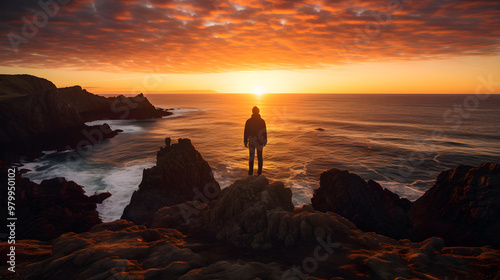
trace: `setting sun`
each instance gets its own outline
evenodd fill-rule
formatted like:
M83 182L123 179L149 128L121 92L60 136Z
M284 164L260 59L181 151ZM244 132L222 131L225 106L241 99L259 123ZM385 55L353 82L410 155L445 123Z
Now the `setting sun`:
M258 85L256 85L254 89L254 94L258 96L260 96L264 94L264 90L263 90L262 86Z

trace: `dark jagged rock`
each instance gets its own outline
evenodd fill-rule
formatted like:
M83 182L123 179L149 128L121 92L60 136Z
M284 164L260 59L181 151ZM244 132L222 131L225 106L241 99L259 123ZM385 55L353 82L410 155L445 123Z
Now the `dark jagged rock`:
M411 228L411 223L407 215L407 212L411 206L411 202L406 199L402 199L397 195L386 189L384 189L376 182L371 180L367 182L357 175L344 171L336 169L332 169L321 174L320 181L320 188L316 189L312 199L312 206L317 210L323 212L331 211L337 213L351 221L359 228L364 231L373 231L386 236L398 239L404 238L408 238L412 239Z
M109 198L112 194L109 192L102 192L104 193L95 194L89 197L89 201L95 203L102 203L105 199Z
M290 191L278 182L269 184L266 178L261 176L237 181L223 191L218 199L205 206L204 216L210 220L209 225L202 225L206 235L221 232L217 240L186 235L170 227L179 217L176 206L165 207L155 213L159 227L149 228L124 220L98 224L83 234L66 233L48 242L32 240L21 240L16 243L17 274L10 273L5 266L0 268L0 277L7 278L43 279L57 277L63 279L103 279L118 278L151 279L271 279L316 279L438 279L447 278L468 279L471 275L492 279L499 277L500 251L487 247L478 248L444 247L442 238L431 238L419 243L413 243L408 240L396 240L370 232L363 232L338 214L317 212L308 208L292 211ZM6 250L7 246L0 246L0 260L5 264ZM186 202L185 206L200 207L204 204ZM290 246L281 246L285 241Z
M500 163L484 163L481 167L459 166L455 168L441 173L438 177L434 186L427 191L421 198L414 202L410 216L413 223L416 237L421 240L433 236L443 237L447 245L478 246L489 245L500 249Z
M142 119L161 118L161 117L170 115L173 113L164 111L165 110L156 109L142 93L134 97L126 97L122 95L115 97L105 97L92 94L78 86L73 86L75 87L60 88L59 91L61 98L69 104L71 104L82 117L85 122L96 120L115 119Z
M14 212L17 219L16 224L16 239L26 239L49 240L54 238L66 232L72 232L79 233L87 231L93 226L102 222L96 209L96 204L110 196L110 194L98 195L89 197L85 195L82 186L79 185L72 181L67 181L63 178L57 178L45 180L38 184L17 175L15 182L15 208ZM1 192L7 194L7 186L3 182L7 180L2 176ZM7 209L7 197L2 196L1 205L2 209ZM6 221L6 212L2 211L2 220ZM2 228L2 235L5 235L5 228Z
M117 97L104 97L92 94L78 86L59 89L52 83L44 79L28 75L0 75L0 158L12 162L18 160L19 156L27 156L33 158L43 155L41 151L74 149L93 144L116 135L119 131L112 131L107 124L96 126L88 126L84 122L106 119L142 119L159 118L173 114L164 110L156 109L142 93L132 98L121 95Z
M211 168L194 147L189 139L179 139L177 143L161 148L157 155L157 159L156 166L144 170L143 177L138 189L133 194L130 202L125 209L121 218L132 221L137 224L146 224L156 211L164 207L197 200L206 203L216 198L220 191L220 187L218 183L214 178ZM165 143L170 143L170 139L166 139Z
M115 136L118 131L112 131L107 124L92 126L85 125L84 120L76 109L62 98L56 87L47 80L27 75L0 75L0 91L11 97L0 102L0 158L11 161L16 161L19 156L39 157L42 151L73 149L93 144L97 134L101 140Z
M0 244L0 278L5 279L107 279L117 278L138 279L175 279L179 280L196 279L324 279L469 279L474 276L483 279L495 279L499 278L500 251L489 247L444 247L443 239L436 237L415 243L405 239L399 241L371 232L363 232L346 219L335 213L324 213L316 211L307 205L300 209L294 209L291 200L291 191L278 182L270 184L264 176L240 179L221 192L219 198L206 204L190 201L176 205L164 207L154 214L149 228L124 220L98 224L85 233L66 233L48 242L33 240L17 240L16 245L16 273L8 272L6 258L9 246L5 243ZM180 228L192 224L203 230L204 236L186 235L171 227ZM159 151L159 159L181 149L174 144ZM188 217L192 221L187 223L181 207L191 207L200 211ZM182 163L186 155L182 153L174 157ZM215 241L210 235L217 236Z

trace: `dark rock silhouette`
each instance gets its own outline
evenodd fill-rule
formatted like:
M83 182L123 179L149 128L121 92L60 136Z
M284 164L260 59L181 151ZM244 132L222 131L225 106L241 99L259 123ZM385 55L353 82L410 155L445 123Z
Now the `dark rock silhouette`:
M115 97L105 97L92 94L78 86L73 86L75 87L61 88L60 87L59 92L61 96L67 103L72 105L81 116L85 122L97 120L114 119L141 119L162 118L160 117L171 115L172 113L160 109L156 109L142 93L134 97L126 97L122 95Z
M438 177L434 186L427 191L424 195L414 202L410 217L413 223L416 237L421 240L433 236L443 237L447 246L459 245L464 246L480 246L489 245L500 249L500 163L485 163L479 167L461 166L442 172Z
M321 174L320 181L320 187L316 189L311 200L314 209L323 212L329 211L337 213L351 221L359 228L364 231L373 231L380 234L397 239L406 238L413 239L411 231L412 226L407 214L407 212L411 206L411 202L406 199L402 198L388 190L383 188L377 183L371 180L367 182L357 175L344 170L332 169Z
M137 224L146 224L156 211L166 206L170 206L189 201L198 201L206 203L216 198L220 191L220 187L218 183L214 178L211 168L194 147L189 139L179 139L177 144L170 144L170 137L165 140L167 145L161 148L157 155L157 159L156 166L144 170L143 177L138 189L133 194L130 202L125 209L121 218L132 221Z
M99 279L122 278L151 279L271 279L306 279L333 279L439 279L446 278L469 279L472 275L488 279L499 277L500 251L487 247L444 247L442 238L430 238L420 243L413 243L408 240L396 240L370 232L363 232L338 214L314 211L309 208L292 211L290 191L278 182L269 184L265 177L247 177L236 182L222 191L218 200L211 202L203 213L205 219L209 219L208 227L203 226L206 234L217 234L219 241L183 234L175 229L162 227L161 223L170 228L169 217L178 216L174 206L165 207L155 213L155 221L161 222L153 229L124 220L98 224L83 234L66 233L48 242L32 240L19 240L16 244L17 275L8 271L5 266L0 267L0 278L48 279L56 277L63 279ZM2 246L0 257L4 259L6 246ZM188 202L182 204L196 207L202 205Z
M49 91L53 91L57 89L55 85L51 82L45 79L36 77L35 76L23 74L24 75L10 75L0 74L0 101L8 100L22 96L29 95L38 94L42 94Z
M44 79L28 75L0 75L0 159L15 161L21 156L27 156L33 158L43 155L41 151L73 149L94 144L108 138L114 137L119 131L112 131L107 124L91 126L85 124L85 122L98 119L135 119L158 118L172 113L157 109L141 94L135 97L127 98L123 96L106 98L92 94L78 87L57 89L54 84Z
M290 189L285 187L282 182L269 183L264 175L256 177L250 176L245 179L236 181L230 186L222 190L218 199L209 205L209 209L205 214L205 223L204 227L214 234L217 239L228 242L236 247L258 249L269 249L275 247L290 247L302 243L312 242L318 238L326 239L329 235L335 235L338 241L349 239L348 232L356 228L352 223L333 213L326 214L318 212L299 211L295 212L292 202L292 194Z
M23 178L18 175L16 178L15 204L16 230L16 239L26 239L49 240L59 236L63 233L70 232L80 233L88 230L93 226L102 222L96 209L96 203L100 203L112 194L99 194L88 197L81 186L72 181L67 181L63 178L56 178L42 181L39 185L26 178ZM7 209L7 199L3 198L0 204L3 209ZM7 193L7 186L2 183L1 188L2 193ZM6 221L6 211L2 211L2 220ZM5 228L2 228L2 235L5 235ZM2 177L2 182L7 178Z
M99 203L99 204L103 202L103 201L113 195L109 192L102 192L104 193L95 194L89 197L89 201L95 203Z

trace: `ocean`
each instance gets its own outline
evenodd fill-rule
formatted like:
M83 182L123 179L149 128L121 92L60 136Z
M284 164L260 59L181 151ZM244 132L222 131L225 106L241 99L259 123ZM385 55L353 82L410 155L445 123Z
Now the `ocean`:
M119 219L132 194L141 181L143 169L155 165L156 154L167 136L176 142L178 138L190 138L194 146L208 162L222 188L226 187L236 180L246 176L248 165L248 151L243 144L243 130L245 121L250 117L252 106L261 108L261 116L266 120L268 132L268 144L264 149L264 175L272 181L281 181L292 189L294 205L309 204L315 188L319 187L320 173L332 168L344 169L357 174L366 180L372 179L403 197L415 200L431 187L440 172L460 164L476 166L488 161L500 162L500 96L453 95L315 94L265 94L261 96L250 94L145 94L156 107L171 109L174 115L154 120L118 120L96 121L88 124L108 123L113 129L124 130L115 137L81 151L47 152L45 156L32 161L23 161L23 168L31 170L24 175L36 182L55 177L63 177L84 186L87 195L108 190L113 195L97 208L104 222Z

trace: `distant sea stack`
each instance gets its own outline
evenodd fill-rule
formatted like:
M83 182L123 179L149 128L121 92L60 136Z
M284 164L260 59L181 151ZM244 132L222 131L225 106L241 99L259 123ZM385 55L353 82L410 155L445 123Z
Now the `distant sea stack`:
M128 98L123 96L107 98L92 94L79 87L59 89L50 81L30 75L0 75L0 160L15 161L20 156L36 157L41 155L41 151L72 149L106 139L114 136L119 132L111 130L107 124L95 126L87 126L84 122L100 119L134 119L157 118L172 114L163 110L157 109L141 94L135 97Z

